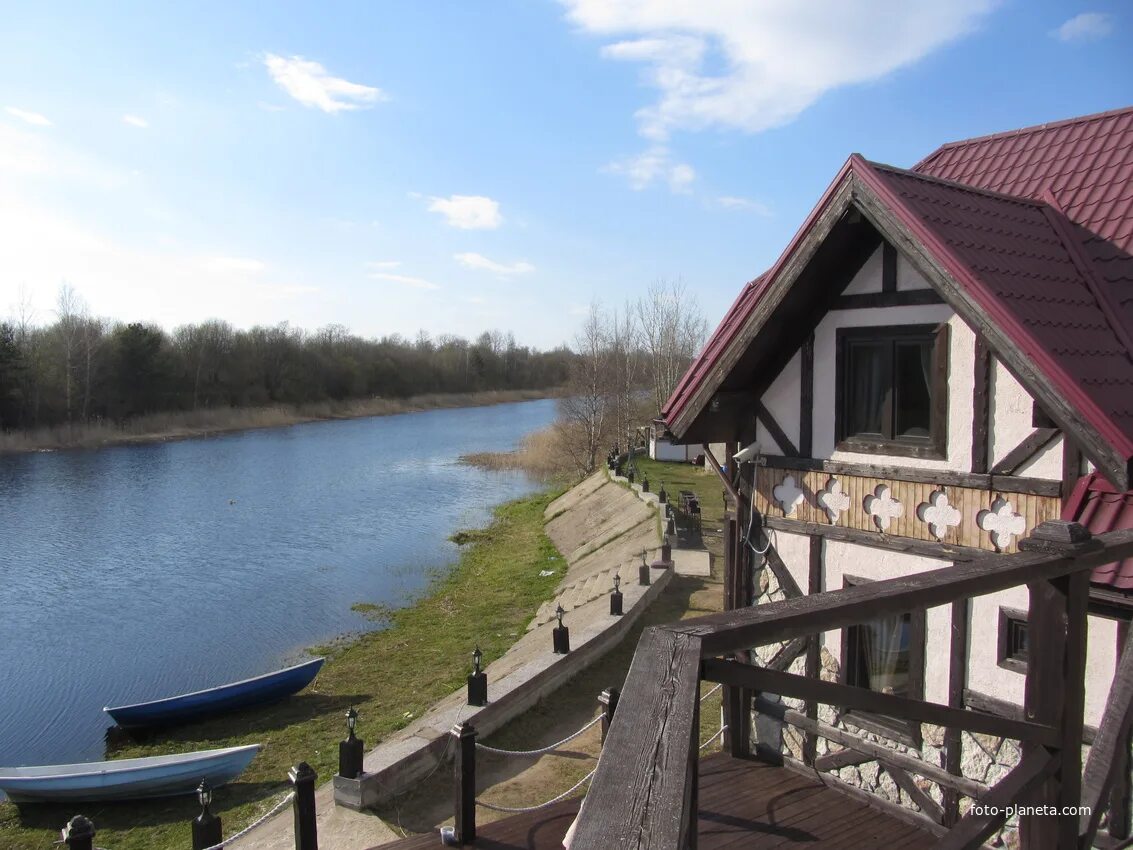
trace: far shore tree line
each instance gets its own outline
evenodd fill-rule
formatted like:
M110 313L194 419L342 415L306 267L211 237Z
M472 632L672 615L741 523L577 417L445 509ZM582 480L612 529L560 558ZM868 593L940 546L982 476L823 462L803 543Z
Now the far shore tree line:
M218 408L260 407L373 398L399 398L432 393L465 393L492 390L545 390L565 385L577 356L565 346L546 352L518 345L511 333L490 330L471 341L450 334L432 338L422 331L413 341L397 335L367 340L336 324L311 332L283 324L241 330L220 319L184 325L169 333L152 323L112 321L92 316L76 292L66 284L60 291L51 323L37 324L27 308L9 321L0 320L0 431L110 422L119 423L151 413Z
M694 295L681 280L661 280L650 286L645 295L619 309L606 309L594 302L574 343L575 356L567 389L559 403L559 416L555 426L558 449L566 455L574 472L582 476L593 472L615 444L624 449L639 429L656 417L706 339L708 326Z

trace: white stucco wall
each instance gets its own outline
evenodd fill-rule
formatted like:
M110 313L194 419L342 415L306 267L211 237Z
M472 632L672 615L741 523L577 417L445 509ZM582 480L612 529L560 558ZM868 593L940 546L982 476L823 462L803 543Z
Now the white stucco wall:
M858 294L877 293L882 291L883 248L879 246L862 267L844 290L844 294Z
M1032 424L1033 398L1000 361L995 360L991 377L991 394L992 426L990 430L989 457L991 467L1004 457L1034 430ZM1060 437L1024 468L1019 473L1031 477L1061 480L1062 442Z
M791 359L762 397L763 403L795 447L799 447L800 437L800 423L801 353L797 352ZM757 427L757 440L764 454L782 455L782 450L760 422Z
M897 289L901 291L932 288L928 282L909 262L903 254L898 253L897 264Z

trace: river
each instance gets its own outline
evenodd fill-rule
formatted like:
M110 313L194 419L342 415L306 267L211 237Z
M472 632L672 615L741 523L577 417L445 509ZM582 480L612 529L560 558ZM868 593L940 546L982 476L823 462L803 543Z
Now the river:
M305 648L373 625L350 608L358 601L402 605L427 586L432 572L454 564L458 548L446 539L456 529L485 525L494 505L538 489L522 473L490 472L456 463L467 452L507 450L554 418L553 400L509 404L307 424L207 438L94 450L0 456L0 764L9 766L101 759L109 720L102 707L162 697L264 673L306 658Z

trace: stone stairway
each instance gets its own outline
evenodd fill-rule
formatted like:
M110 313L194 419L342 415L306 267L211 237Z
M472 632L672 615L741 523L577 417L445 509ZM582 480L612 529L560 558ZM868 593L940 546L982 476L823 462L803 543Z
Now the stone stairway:
M526 629L530 631L555 619L557 607L561 605L565 611L569 612L600 596L607 595L613 591L613 577L618 568L610 568L605 570L601 570L561 588L555 597L543 603ZM624 583L627 577L624 573L622 579Z

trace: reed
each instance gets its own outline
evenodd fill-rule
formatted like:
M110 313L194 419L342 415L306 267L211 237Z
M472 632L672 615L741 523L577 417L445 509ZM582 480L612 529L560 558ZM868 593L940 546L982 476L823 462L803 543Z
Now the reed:
M555 390L503 390L452 394L423 394L402 399L390 398L357 399L338 402L329 401L291 406L284 405L250 408L217 408L156 413L132 418L121 423L101 422L65 425L21 431L0 431L0 453L28 452L80 448L96 448L113 445L183 439L234 431L278 427L314 421L389 415L437 409L479 406L538 399L555 394Z
M520 470L541 481L564 483L572 483L578 478L577 471L571 460L571 455L563 446L564 434L555 424L525 436L517 450L509 452L481 452L462 455L458 460L462 463L490 470Z

